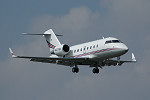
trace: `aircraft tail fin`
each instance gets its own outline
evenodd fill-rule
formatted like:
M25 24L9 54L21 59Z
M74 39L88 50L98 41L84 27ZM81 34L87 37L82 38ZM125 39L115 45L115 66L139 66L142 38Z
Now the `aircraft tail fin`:
M50 29L45 32L43 33L45 34L35 34L21 33L24 35L43 35L45 38L49 48L50 48L50 51L51 53L56 46L60 46L61 44L56 36L64 36L62 35L54 34L53 30L51 29Z
M60 46L61 44L56 36L53 31L54 30L51 29L47 30L44 34L44 36L48 45L49 49L50 47L50 52L54 50L53 49L57 46ZM62 35L57 35L57 36L61 36Z

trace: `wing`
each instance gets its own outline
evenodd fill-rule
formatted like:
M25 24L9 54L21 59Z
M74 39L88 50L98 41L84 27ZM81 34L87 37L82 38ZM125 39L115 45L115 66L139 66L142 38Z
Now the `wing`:
M132 54L132 60L123 61L115 60L107 60L106 59L105 64L109 66L113 65L116 66L114 65L119 65L119 66L123 64L124 63L133 63L137 62L133 53Z
M77 64L81 64L81 61L83 63L84 62L88 62L89 58L79 58L65 57L36 57L22 56L18 56L14 55L14 54L11 48L9 48L9 50L13 58L21 58L30 59L30 61L38 62L49 63L54 63L62 65L71 66L72 66L77 63Z
M21 58L30 59L30 61L38 62L47 63L52 63L61 65L70 66L74 66L75 64L80 65L90 65L97 62L89 60L89 58L82 57L82 58L65 57L36 57L22 56L18 56L14 55L14 54L11 48L9 48L11 54L13 58ZM109 59L104 61L102 65L103 66L107 65L108 66L115 65L113 66L119 65L119 66L123 64L124 63L135 63L136 61L134 54L132 52L132 60L128 61L113 60L109 60Z

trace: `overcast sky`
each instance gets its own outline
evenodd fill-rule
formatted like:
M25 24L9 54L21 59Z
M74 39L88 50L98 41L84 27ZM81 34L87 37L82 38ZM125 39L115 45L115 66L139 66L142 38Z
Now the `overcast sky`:
M150 44L150 0L94 0L94 2L90 0L37 0L28 1L12 0L14 1L1 0L0 5L0 46L1 44L0 52L0 100L97 100L147 100L150 98L150 65ZM30 62L29 60L21 59L12 59L8 50L10 46L17 55L40 56L49 56L49 50L43 37L37 36L23 36L20 34L25 32L30 33L42 33L52 27L55 33L64 35L63 37L59 37L61 43L64 43L69 45L73 45L84 42L102 38L102 36L106 37L111 36L118 38L124 42L129 48L129 52L125 56L121 57L122 60L131 59L131 54L133 51L138 62L134 64L125 64L120 67L104 67L98 75L94 75L91 68L88 66L79 66L80 70L79 74L73 74L70 67L58 65L41 63Z

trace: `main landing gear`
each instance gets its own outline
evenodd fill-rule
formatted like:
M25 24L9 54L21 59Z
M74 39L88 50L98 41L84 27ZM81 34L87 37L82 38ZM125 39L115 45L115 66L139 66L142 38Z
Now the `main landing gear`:
M72 72L74 73L78 73L79 71L79 69L76 64L75 67L72 68ZM98 74L99 73L99 69L100 68L97 67L93 68L92 72L95 74Z
M98 74L99 73L99 69L96 67L97 68L93 68L93 72L94 74Z
M79 69L76 64L75 67L72 68L72 72L74 73L78 73L79 71Z

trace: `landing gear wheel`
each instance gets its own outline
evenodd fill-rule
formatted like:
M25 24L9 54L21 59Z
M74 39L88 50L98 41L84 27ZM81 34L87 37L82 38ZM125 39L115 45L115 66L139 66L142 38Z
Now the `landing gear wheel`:
M94 75L95 73L98 74L99 73L99 69L98 68L94 68L93 71Z
M72 72L74 73L78 73L79 72L79 68L78 67L74 67L73 69L72 67Z

